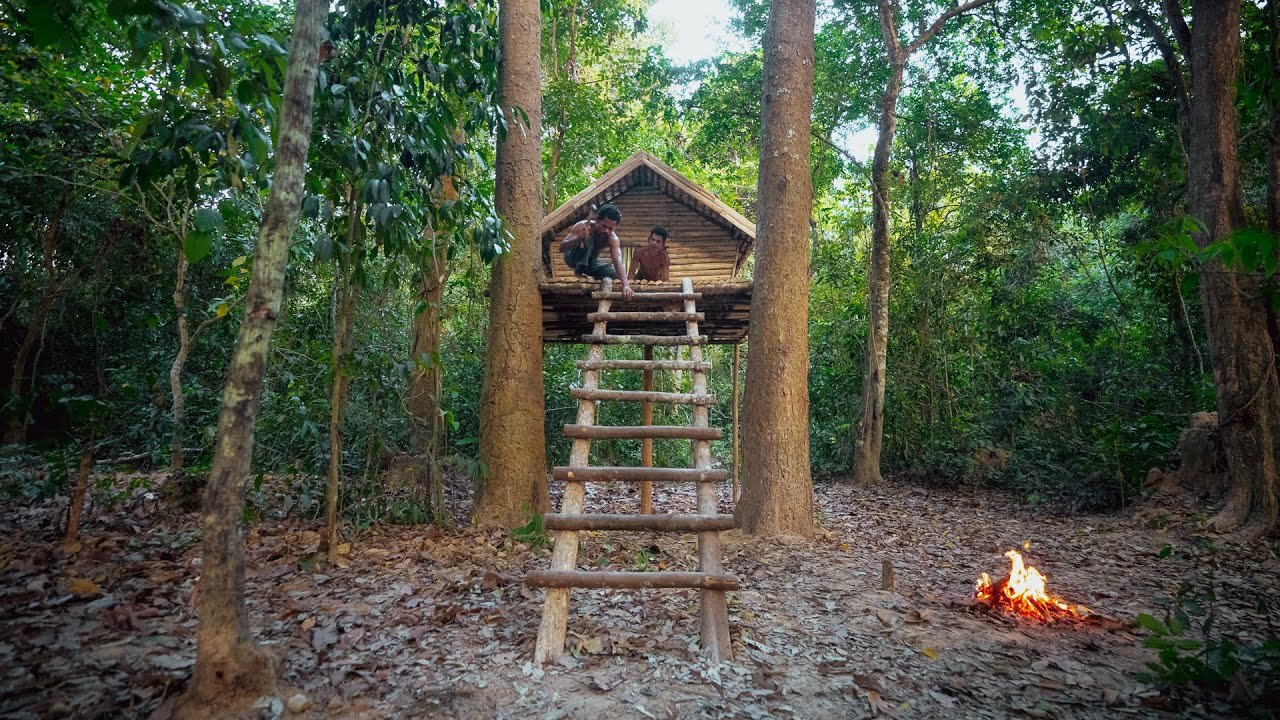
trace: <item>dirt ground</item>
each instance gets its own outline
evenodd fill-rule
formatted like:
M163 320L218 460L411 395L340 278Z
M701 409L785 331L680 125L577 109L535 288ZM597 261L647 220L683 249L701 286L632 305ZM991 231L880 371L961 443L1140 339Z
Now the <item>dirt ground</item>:
M569 629L573 652L545 670L530 663L542 594L522 587L524 572L548 566L548 551L500 534L407 527L376 528L355 536L349 556L336 566L317 561L318 525L273 519L254 526L247 541L252 626L282 660L281 697L262 699L261 717L610 718L965 718L1224 717L1228 707L1172 701L1138 678L1153 655L1130 624L1139 612L1161 613L1156 598L1174 593L1184 579L1216 588L1219 630L1246 640L1280 636L1280 619L1269 606L1280 601L1280 565L1275 546L1219 547L1197 533L1204 516L1175 502L1145 503L1120 515L1048 515L1006 496L968 491L934 491L892 485L866 490L826 483L817 488L821 536L811 544L762 541L734 532L725 534L726 568L740 578L742 589L729 595L735 661L716 665L698 655L696 591L574 591ZM80 548L59 548L57 527L66 499L0 509L0 718L147 718L184 687L194 660L194 594L199 573L197 517L168 515L141 489L114 510L89 509ZM1045 625L983 613L972 607L973 583L983 570L997 577L1008 568L1003 552L1026 544L1025 556L1048 576L1051 590L1102 615L1102 621ZM693 538L639 533L587 533L580 566L619 569L696 569ZM638 499L628 487L591 487L587 511L633 511ZM690 511L694 505L692 490L658 492L659 511ZM880 590L883 561L895 568L895 590Z

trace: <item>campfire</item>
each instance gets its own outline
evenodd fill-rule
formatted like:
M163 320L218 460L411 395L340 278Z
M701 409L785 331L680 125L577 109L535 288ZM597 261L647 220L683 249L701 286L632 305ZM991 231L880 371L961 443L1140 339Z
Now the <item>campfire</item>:
M975 596L978 603L992 610L1000 610L1043 622L1052 622L1056 620L1082 618L1090 614L1089 609L1083 606L1070 604L1058 596L1049 594L1046 590L1046 578L1035 567L1026 565L1020 553L1011 549L1004 555L1010 559L1011 567L1009 574L994 583L985 571L977 583Z

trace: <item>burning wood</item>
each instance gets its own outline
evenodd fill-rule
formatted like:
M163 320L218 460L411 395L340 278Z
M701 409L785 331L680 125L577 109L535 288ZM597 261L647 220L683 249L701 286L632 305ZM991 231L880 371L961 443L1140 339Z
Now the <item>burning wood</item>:
M1046 592L1046 577L1032 566L1025 565L1021 554L1013 549L1004 554L1011 560L1011 569L1008 575L993 583L987 573L982 573L976 587L975 598L978 603L992 610L1002 610L1024 617L1044 622L1051 622L1063 619L1078 619L1090 615L1090 610L1083 606L1070 604L1060 597Z

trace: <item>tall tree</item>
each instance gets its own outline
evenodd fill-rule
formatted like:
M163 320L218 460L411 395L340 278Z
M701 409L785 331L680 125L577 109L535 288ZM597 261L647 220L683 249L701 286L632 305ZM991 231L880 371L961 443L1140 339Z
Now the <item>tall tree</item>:
M871 169L872 199L872 252L870 273L868 278L869 324L861 413L856 430L852 474L852 483L863 485L881 481L880 461L883 435L885 380L889 323L890 257L890 239L889 168L897 118L896 111L906 65L912 54L939 32L950 19L986 4L991 0L974 0L949 8L915 38L904 45L899 38L897 28L899 5L896 0L879 0L878 9L890 74L880 104L879 132Z
M1269 294L1264 292L1256 268L1227 266L1218 257L1205 268L1201 283L1216 392L1220 435L1232 481L1223 509L1209 521L1219 531L1236 531L1236 539L1247 540L1270 533L1275 528L1280 510L1277 488L1280 472L1277 466L1280 437L1280 393L1267 314ZM1246 224L1237 151L1236 80L1240 66L1240 0L1193 0L1189 47L1191 79L1189 174L1189 210L1203 225L1195 240L1201 249L1232 238ZM1166 3L1170 24L1176 29L1188 26L1175 3Z
M811 537L814 529L808 417L808 367L809 225L814 197L810 168L810 137L813 97L815 4L813 0L773 0L765 33L761 121L761 145L758 187L759 207L757 233L762 240L757 251L753 297L749 326L751 359L748 364L744 402L744 484L737 517L743 528L755 534Z
M247 294L245 314L229 368L210 475L205 495L196 664L189 690L178 706L180 716L203 717L221 708L237 708L275 685L274 661L251 637L244 598L245 576L241 522L245 488L253 452L253 428L259 404L270 343L280 313L290 240L299 216L312 123L312 110L319 52L329 0L297 0L280 116L280 127L274 177L255 252L252 280Z
M506 126L497 143L495 205L508 231L510 251L499 256L494 264L490 286L491 307L480 414L479 458L485 470L474 510L477 523L517 527L529 512L541 512L548 508L542 372L541 302L538 285L541 261L539 226L542 218L541 157L540 5L536 0L505 0L499 8L500 65L499 89Z

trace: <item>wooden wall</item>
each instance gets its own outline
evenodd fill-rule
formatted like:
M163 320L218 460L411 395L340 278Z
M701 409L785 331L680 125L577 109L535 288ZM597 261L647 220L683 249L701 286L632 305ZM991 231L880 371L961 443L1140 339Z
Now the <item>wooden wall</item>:
M638 185L627 190L612 201L622 212L623 220L617 231L623 247L638 247L646 244L650 228L661 224L669 230L668 250L671 256L671 278L675 280L686 276L701 280L733 278L738 246L729 232L651 185Z

